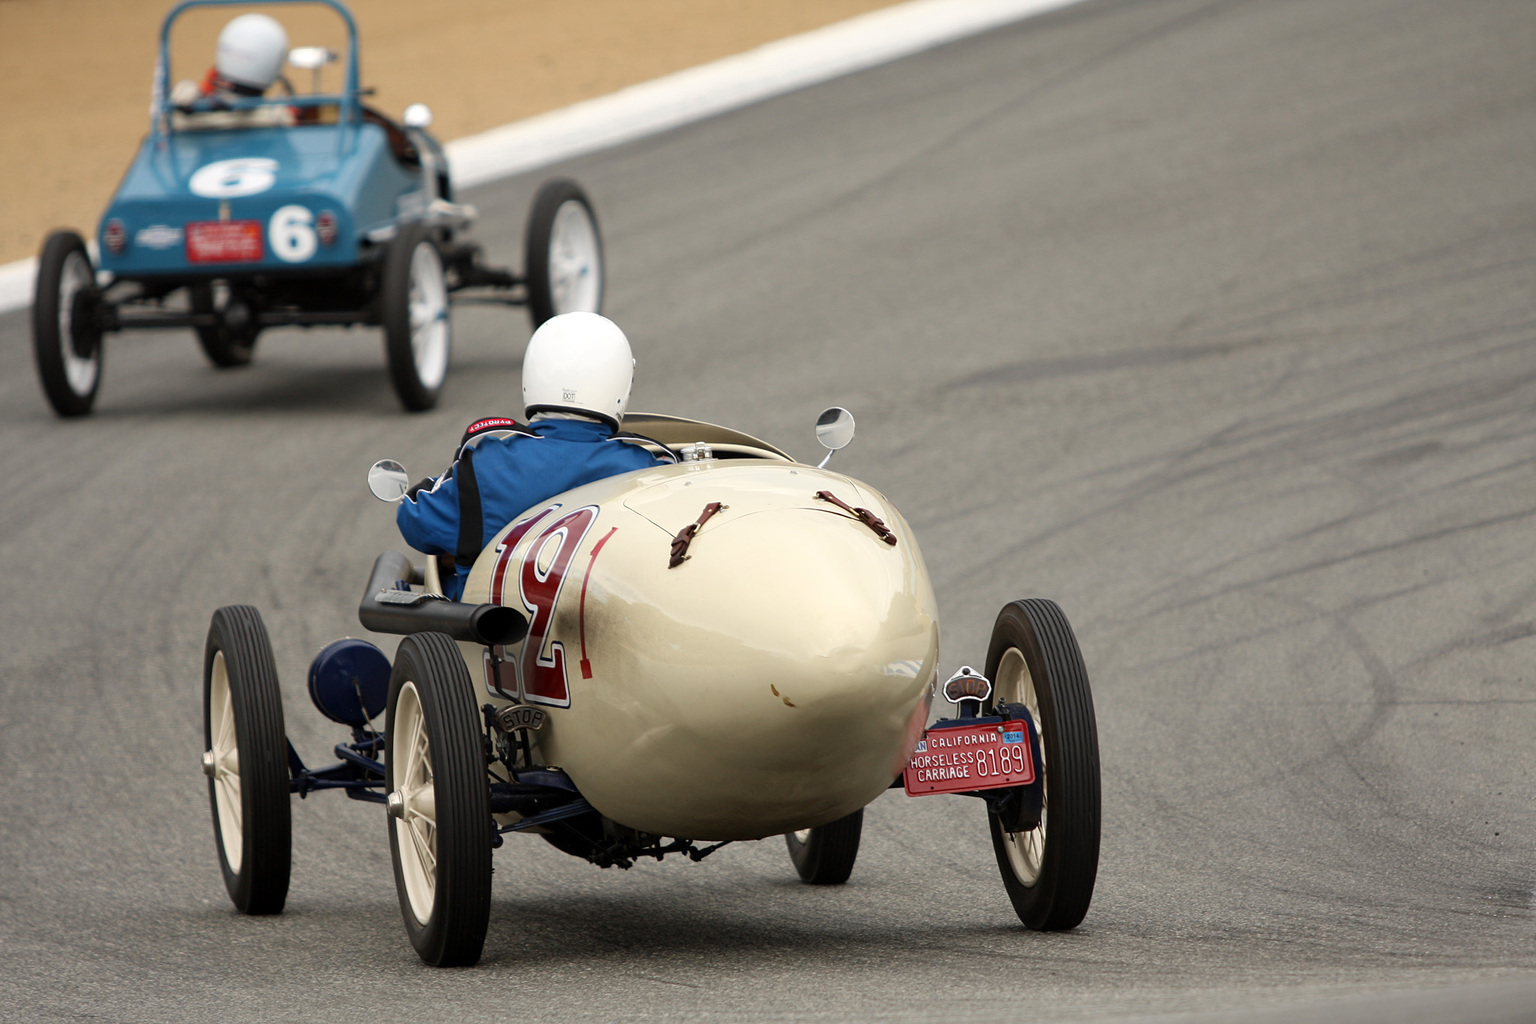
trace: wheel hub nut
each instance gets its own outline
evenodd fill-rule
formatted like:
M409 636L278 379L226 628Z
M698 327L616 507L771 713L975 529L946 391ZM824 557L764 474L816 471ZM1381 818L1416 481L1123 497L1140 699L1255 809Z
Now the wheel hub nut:
M214 752L210 750L204 752L201 756L201 767L204 774L211 778L216 777L216 764Z
M397 790L388 794L386 800L386 808L389 815L396 818L404 818L405 802L404 797L401 791Z

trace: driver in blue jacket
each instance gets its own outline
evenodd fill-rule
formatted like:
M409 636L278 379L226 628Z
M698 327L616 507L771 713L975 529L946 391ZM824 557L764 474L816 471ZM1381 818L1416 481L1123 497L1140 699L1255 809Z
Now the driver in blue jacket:
M495 535L518 515L567 490L606 477L671 461L636 443L649 440L619 432L631 388L635 363L627 337L614 323L596 313L574 312L553 317L537 329L528 344L521 370L526 426L504 416L479 420L467 429L450 468L439 477L423 480L408 491L397 512L397 524L406 542L427 554L454 556L455 574L443 580L446 596L458 600L473 562Z

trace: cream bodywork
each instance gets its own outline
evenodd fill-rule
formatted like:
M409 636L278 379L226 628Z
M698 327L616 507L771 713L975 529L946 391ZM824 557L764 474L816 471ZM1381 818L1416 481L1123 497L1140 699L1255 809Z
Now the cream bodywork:
M704 840L758 838L830 822L868 804L896 779L926 720L937 670L938 614L928 575L908 524L881 494L852 478L788 461L781 453L749 438L762 457L686 463L638 471L577 488L552 500L553 509L505 551L502 540L546 506L535 507L501 532L476 562L462 599L487 602L499 573L502 602L529 613L535 632L522 644L505 649L499 670L481 647L463 646L472 677L486 699L499 705L513 698L546 706L549 720L533 737L534 761L564 769L594 808L623 826L658 835ZM539 600L525 601L520 580L536 587L558 559L567 559L547 634L540 638ZM726 506L698 531L681 566L668 568L672 539L712 502ZM892 547L861 522L814 495L822 489L883 519L899 540ZM563 666L566 694L549 685L553 668L531 683L533 649ZM724 446L733 440L675 420L663 440L676 444L690 431ZM545 533L549 525L582 508L592 508L577 545L573 528ZM651 417L649 434L663 435Z

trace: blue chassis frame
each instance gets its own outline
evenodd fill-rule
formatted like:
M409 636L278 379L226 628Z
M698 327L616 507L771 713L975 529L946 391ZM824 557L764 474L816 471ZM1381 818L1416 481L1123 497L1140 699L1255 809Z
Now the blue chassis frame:
M385 804L386 769L383 763L367 755L378 751L386 741L384 735L354 729L354 743L338 743L332 751L341 761L327 768L311 769L306 766L290 740L286 740L290 777L288 790L304 799L313 791L343 789L351 799ZM552 799L567 798L557 806L527 816L512 825L498 827L495 845L500 845L500 835L575 817L594 810L564 774L546 769L534 769L517 773L524 776L538 776L539 782L492 783L493 800L509 801L518 797Z

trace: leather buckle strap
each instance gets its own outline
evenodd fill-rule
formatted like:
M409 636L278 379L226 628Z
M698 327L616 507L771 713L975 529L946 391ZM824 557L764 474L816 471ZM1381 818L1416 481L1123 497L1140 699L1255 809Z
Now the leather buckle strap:
M690 557L688 550L692 540L707 521L718 512L729 507L719 502L708 503L697 520L681 529L671 542L671 552L668 568L675 568Z
M867 509L851 507L828 491L822 490L815 493L817 498L828 502L847 512L868 527L882 540L893 547L898 543L897 537L883 521Z

